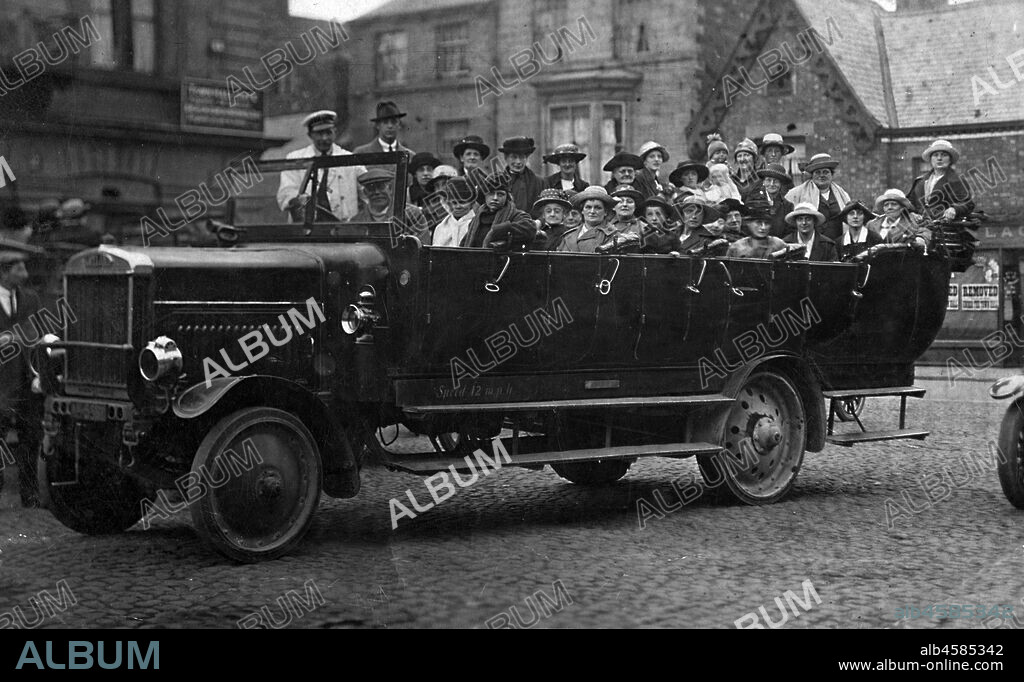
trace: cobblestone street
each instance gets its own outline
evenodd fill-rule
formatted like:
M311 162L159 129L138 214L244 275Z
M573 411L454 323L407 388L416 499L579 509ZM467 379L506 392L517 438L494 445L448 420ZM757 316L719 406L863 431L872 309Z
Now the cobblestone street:
M940 380L917 380L930 391L922 401L910 401L910 423L933 431L928 440L863 445L849 450L829 445L823 453L808 454L794 490L782 503L763 507L713 505L704 497L661 518L647 514L641 529L637 502L658 492L668 505L679 504L670 482L700 478L694 460L639 460L619 484L589 489L565 483L550 470L507 469L485 478L392 531L388 502L411 488L421 499L426 494L421 477L372 469L365 471L361 495L348 501L323 498L313 528L294 556L257 565L234 565L210 549L193 532L187 512L119 536L85 537L63 527L45 510L20 511L10 476L0 501L0 614L19 607L30 622L37 618L29 599L64 582L77 602L47 617L41 627L231 627L250 614L262 613L286 627L479 627L515 607L513 617L540 627L734 627L734 621L762 606L775 622L782 616L774 600L810 581L821 600L785 622L784 628L984 628L980 619L896 618L896 609L934 604L1011 605L1024 612L1024 531L1021 514L1003 498L988 450L1006 405L987 398L987 382L963 380L952 390ZM948 468L956 487L948 497L929 503L920 479ZM863 416L868 423L894 418L895 399L869 399ZM313 610L289 614L282 605L287 591L295 591ZM985 473L968 474L957 460L985 457ZM545 597L558 606L538 610Z

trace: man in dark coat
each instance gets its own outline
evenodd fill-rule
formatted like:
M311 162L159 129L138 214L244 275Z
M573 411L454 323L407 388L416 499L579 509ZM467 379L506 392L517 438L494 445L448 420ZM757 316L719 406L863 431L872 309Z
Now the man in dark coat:
M42 252L38 248L7 240L0 240L0 438L4 438L9 427L17 430L19 445L13 449L19 473L21 503L26 507L39 506L39 495L36 480L36 457L41 436L42 402L41 390L32 391L34 374L28 361L33 346L38 343L43 333L33 320L40 308L39 298L35 293L23 286L28 279L25 262L31 254Z
M643 162L639 156L626 152L618 152L604 165L603 170L612 174L612 179L603 186L609 195L618 185L632 185L635 180L636 172L643 168Z
M805 248L805 258L812 261L838 261L839 257L835 242L822 234L818 230L825 222L825 216L819 212L813 204L803 203L797 205L786 217L787 222L796 228L784 241L793 244L802 244Z
M544 162L559 166L559 171L546 177L544 183L545 188L578 192L583 191L589 184L580 178L579 163L586 158L586 154L581 152L577 145L569 143L557 146L552 153L543 157Z
M422 244L427 245L431 244L431 230L421 209L406 203L404 220L391 221L394 207L393 198L395 176L393 171L380 168L372 168L358 177L358 181L365 195L365 206L348 222L361 223L373 223L384 222L391 223L394 230L394 237L407 234L419 238Z
M508 250L527 250L534 243L537 227L530 215L524 211L518 209L510 194L510 179L507 172L490 174L482 180L483 192L479 199L481 206L470 224L467 232L460 245L466 247L497 248Z
M533 139L526 137L514 137L505 140L498 151L503 154L507 172L511 178L509 192L516 207L528 208L532 206L544 188L544 181L535 174L527 165L529 156L535 151L536 147Z
M411 156L415 153L396 139L401 128L401 119L407 115L392 101L381 101L376 104L376 116L370 119L373 124L378 137L369 143L356 147L352 153L379 153L393 151L405 151Z

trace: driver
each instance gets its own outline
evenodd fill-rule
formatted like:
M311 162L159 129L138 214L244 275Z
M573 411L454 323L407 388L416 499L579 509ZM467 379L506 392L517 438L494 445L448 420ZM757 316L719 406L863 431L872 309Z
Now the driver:
M367 170L362 166L341 166L319 170L318 186L315 201L316 208L315 221L344 221L358 211L356 178ZM312 144L287 154L285 159L301 159L323 156L352 155L335 143L337 115L333 111L321 110L308 115L303 122ZM303 187L306 170L296 169L281 172L277 198L279 208L287 213L291 222L303 222L305 206L315 198L311 196L313 178Z
M365 196L365 205L348 221L354 223L370 223L391 222L393 213L393 191L395 176L394 171L377 167L363 173L357 178ZM417 237L423 245L431 245L431 232L421 209L411 204L406 204L404 220L396 221L396 234L405 234Z

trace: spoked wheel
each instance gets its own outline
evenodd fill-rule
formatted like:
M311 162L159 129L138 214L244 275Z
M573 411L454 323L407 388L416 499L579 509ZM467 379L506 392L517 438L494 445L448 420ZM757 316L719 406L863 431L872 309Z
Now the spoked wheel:
M573 462L551 463L552 469L561 477L575 484L588 485L599 485L612 483L623 477L628 472L633 460L614 459L585 462Z
M787 378L772 372L760 372L750 377L740 392L725 421L722 451L715 455L699 457L698 463L706 484L716 497L736 500L753 505L774 503L784 497L793 485L802 462L805 445L805 415L797 390Z
M999 480L1005 496L1015 507L1024 509L1024 414L1019 403L1015 403L1009 407L1004 416L1001 426L998 445L1000 453L997 468Z
M865 397L860 396L850 398L840 399L834 399L835 413L842 422L850 422L855 420L855 416L859 417L863 410L865 403Z
M75 427L73 431L78 439L79 454L76 478L74 453L58 452L49 462L41 457L37 457L37 480L43 500L50 511L62 524L80 533L94 535L124 532L143 517L142 502L146 495L146 489L141 483L122 472L120 468L98 451L100 439L94 441L83 427ZM65 441L55 447L70 447L74 444Z
M199 446L192 468L192 474L204 482L207 491L191 505L192 520L200 534L222 553L237 561L254 562L280 557L296 547L310 526L320 498L322 469L318 447L308 429L294 414L276 408L253 407L240 410L222 419L207 435Z

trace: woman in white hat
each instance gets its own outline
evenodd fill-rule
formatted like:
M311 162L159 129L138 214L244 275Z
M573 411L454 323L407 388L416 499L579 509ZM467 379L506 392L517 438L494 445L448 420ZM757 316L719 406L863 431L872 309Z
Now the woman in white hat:
M670 196L673 189L661 181L659 175L661 166L669 160L669 154L665 147L654 141L648 141L643 144L638 153L644 165L636 175L633 185L645 198L659 195L665 197Z
M825 216L809 203L798 203L795 207L786 217L786 222L794 227L794 231L783 241L792 244L801 244L805 249L805 257L812 261L835 261L839 260L838 250L834 241L820 233L819 229L826 221Z
M966 217L974 208L971 191L952 166L959 160L959 152L947 140L939 139L931 143L922 154L922 158L931 165L931 170L915 179L908 194L908 198L915 209L928 218L950 220Z
M794 152L795 148L784 141L782 136L777 133L766 133L762 139L761 145L759 149L763 163L760 167L765 167L770 164L777 164L784 165L783 160L784 157Z
M919 216L912 213L913 207L911 203L900 189L890 188L875 199L874 212L880 216L868 222L867 228L878 234L885 243L914 243L925 246L931 235L927 229L921 228L918 224Z

